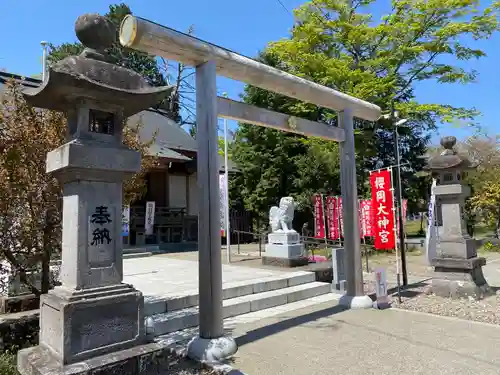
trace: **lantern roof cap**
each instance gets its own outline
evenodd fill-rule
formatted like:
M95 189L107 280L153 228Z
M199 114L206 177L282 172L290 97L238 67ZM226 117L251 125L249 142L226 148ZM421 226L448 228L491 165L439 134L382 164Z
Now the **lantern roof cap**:
M440 154L440 155L430 158L425 169L431 171L438 171L452 169L471 169L476 167L468 159L459 155L456 151L455 146L457 141L456 137L452 136L446 136L441 139L440 143L444 150Z
M79 16L75 23L75 32L78 38L85 48L80 55L66 57L49 68L44 80L40 86L35 88L26 88L23 93L28 103L36 107L62 111L75 107L75 101L87 98L123 108L124 114L127 117L153 106L172 93L174 86L153 87L138 73L130 69L113 63L108 51L116 46L117 32L113 23L107 18L96 13L89 13Z

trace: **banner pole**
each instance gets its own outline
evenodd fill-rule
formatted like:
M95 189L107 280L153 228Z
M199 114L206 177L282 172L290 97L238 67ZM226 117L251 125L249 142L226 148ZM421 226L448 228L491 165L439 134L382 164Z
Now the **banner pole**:
M396 217L396 211L394 191L393 171L392 167L387 169L390 171L391 179L391 190L393 205L392 209L393 213L393 232L395 240L396 263L397 282L398 294L398 300L401 305L401 288L399 260L398 243L398 237Z

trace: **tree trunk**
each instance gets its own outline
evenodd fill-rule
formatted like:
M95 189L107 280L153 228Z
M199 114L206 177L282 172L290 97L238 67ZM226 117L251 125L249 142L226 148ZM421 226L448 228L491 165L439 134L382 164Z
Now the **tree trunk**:
M418 232L423 233L424 231L424 216L421 212L420 217L420 231Z

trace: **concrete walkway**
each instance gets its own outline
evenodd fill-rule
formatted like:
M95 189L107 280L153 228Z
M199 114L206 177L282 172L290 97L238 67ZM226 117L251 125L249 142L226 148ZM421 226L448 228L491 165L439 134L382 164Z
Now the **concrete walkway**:
M240 346L233 365L247 375L357 375L378 374L425 375L500 374L500 327L467 321L393 309L384 311L374 310L342 311L333 301L246 324L237 325L232 333Z

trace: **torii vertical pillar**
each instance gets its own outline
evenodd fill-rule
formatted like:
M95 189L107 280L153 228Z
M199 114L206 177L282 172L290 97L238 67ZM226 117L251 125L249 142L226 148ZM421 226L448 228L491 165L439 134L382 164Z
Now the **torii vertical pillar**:
M340 143L341 188L343 212L344 228L345 267L347 286L346 294L340 300L339 304L353 308L368 308L372 307L373 303L370 297L364 294L361 254L359 232L357 182L355 152L353 121L353 114L351 109L346 109L338 114L339 126L344 129L345 135L345 141Z
M216 74L216 61L209 61L196 67L196 112L197 134L196 138L198 147L197 158L197 182L199 198L198 231L199 275L199 337L195 337L188 345L188 356L195 360L214 363L230 357L236 353L237 345L232 337L224 336L223 322L222 275L220 227L220 207L218 177L219 169L218 162L217 107Z

